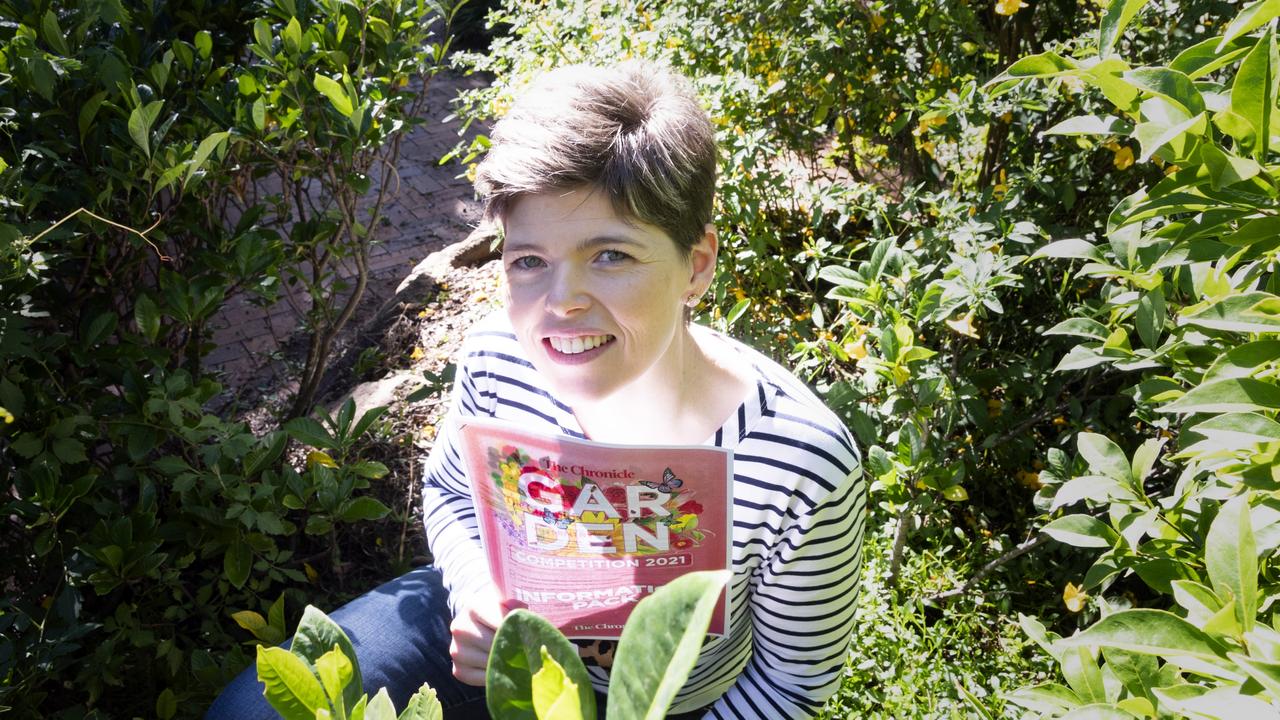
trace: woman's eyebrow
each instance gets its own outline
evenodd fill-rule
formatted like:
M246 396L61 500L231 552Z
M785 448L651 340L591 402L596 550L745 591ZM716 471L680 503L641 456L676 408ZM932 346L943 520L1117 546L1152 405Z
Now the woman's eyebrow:
M624 235L600 235L588 238L578 243L576 250L580 252L587 251L603 245L625 245L635 247L643 247L644 243ZM524 241L522 242L510 242L504 243L504 251L509 253L531 251L540 251L544 248L537 243Z

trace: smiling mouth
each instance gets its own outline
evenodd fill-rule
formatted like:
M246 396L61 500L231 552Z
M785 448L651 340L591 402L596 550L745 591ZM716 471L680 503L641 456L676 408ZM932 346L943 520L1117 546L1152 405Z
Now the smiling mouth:
M556 352L567 355L577 355L603 346L613 341L615 336L609 335L595 335L593 336L583 336L571 338L553 337L546 338L547 342Z

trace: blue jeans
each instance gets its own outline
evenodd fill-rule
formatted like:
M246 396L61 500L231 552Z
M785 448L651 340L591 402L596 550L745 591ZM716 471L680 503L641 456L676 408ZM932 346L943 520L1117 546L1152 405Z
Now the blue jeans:
M371 696L381 688L386 688L398 711L403 710L409 699L425 682L435 689L449 720L487 720L483 688L466 685L454 679L449 651L451 617L439 571L430 566L418 568L355 599L330 614L349 636L355 649L367 693ZM225 688L207 712L205 720L278 720L279 716L263 697L263 686L257 679L256 666L250 665Z

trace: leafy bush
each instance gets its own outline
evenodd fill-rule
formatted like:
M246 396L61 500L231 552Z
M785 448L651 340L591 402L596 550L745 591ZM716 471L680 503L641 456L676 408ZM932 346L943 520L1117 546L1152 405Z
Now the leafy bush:
M1105 220L1105 243L1083 238L1060 240L1038 250L1037 257L1083 259L1076 275L1100 280L1099 293L1046 333L1078 338L1056 369L1124 377L1140 444L1126 451L1117 437L1084 431L1077 436L1078 458L1057 454L1036 501L1056 517L1043 531L1065 544L1104 550L1085 575L1083 589L1097 594L1101 617L1080 633L1063 639L1027 618L1026 628L1060 664L1067 685L1045 684L1022 690L1010 699L1047 716L1104 707L1116 717L1272 715L1280 701L1280 637L1273 628L1275 589L1270 566L1280 540L1275 534L1280 392L1274 369L1280 354L1280 282L1275 271L1279 234L1274 136L1278 69L1275 21L1280 9L1262 1L1245 6L1217 35L1181 49L1170 61L1133 68L1118 52L1124 31L1145 2L1115 0L1105 11L1093 51L1070 55L1048 52L1018 60L998 80L1073 77L1097 87L1113 105L1112 114L1070 117L1049 132L1101 136L1135 152L1138 162L1164 166L1164 178L1124 198ZM1151 608L1131 608L1132 599L1102 595L1129 575L1145 584Z
M0 155L0 443L5 581L12 590L0 603L0 704L26 716L193 715L246 659L229 625L232 610L265 609L284 592L314 592L321 573L343 579L336 526L384 516L388 508L360 492L387 469L358 457L380 420L376 411L357 419L350 403L333 417L299 418L261 438L212 408L221 389L200 367L210 348L209 325L228 296L241 292L272 301L302 256L359 258L371 239L353 202L367 189L370 163L395 159L393 148L446 46L422 47L441 8L407 1L236 3L40 2L0 2L6 22L0 29L0 126L7 138ZM302 210L269 185L262 168L314 168L316 141L323 141L333 176ZM355 99L350 114L316 88L321 71L348 78ZM349 295L318 260L307 286L321 302ZM286 453L289 437L316 450L294 464ZM326 333L335 320L318 309L315 327Z
M661 718L694 667L716 604L730 576L727 571L690 573L670 582L636 604L620 636L608 697L607 717L614 720ZM486 669L486 704L491 715L502 720L593 720L597 717L595 693L576 647L543 617L519 608L507 614L496 633ZM338 625L314 607L308 605L289 649L259 646L257 668L268 702L287 720L308 720L321 717L349 718L353 720L397 717L384 687L370 700L362 693L361 672L349 639ZM425 683L398 718L440 718L442 713L434 691Z

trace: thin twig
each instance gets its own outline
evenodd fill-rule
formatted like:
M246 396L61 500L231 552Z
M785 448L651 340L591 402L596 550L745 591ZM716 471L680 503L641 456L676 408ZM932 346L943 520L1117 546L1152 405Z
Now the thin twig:
M966 593L976 584L992 572L1000 567L1048 542L1051 538L1048 534L1041 533L1026 541L983 566L980 570L959 586L951 590L929 596L924 600L931 603L948 600Z
M161 262L171 262L173 258L164 254L154 242L149 239L146 235L157 227L163 219L162 215L154 224L145 230L139 231L131 227L120 224L100 216L85 208L81 207L65 216L32 238L31 243L38 242L41 238L72 218L82 213L109 225L138 236L154 249Z

